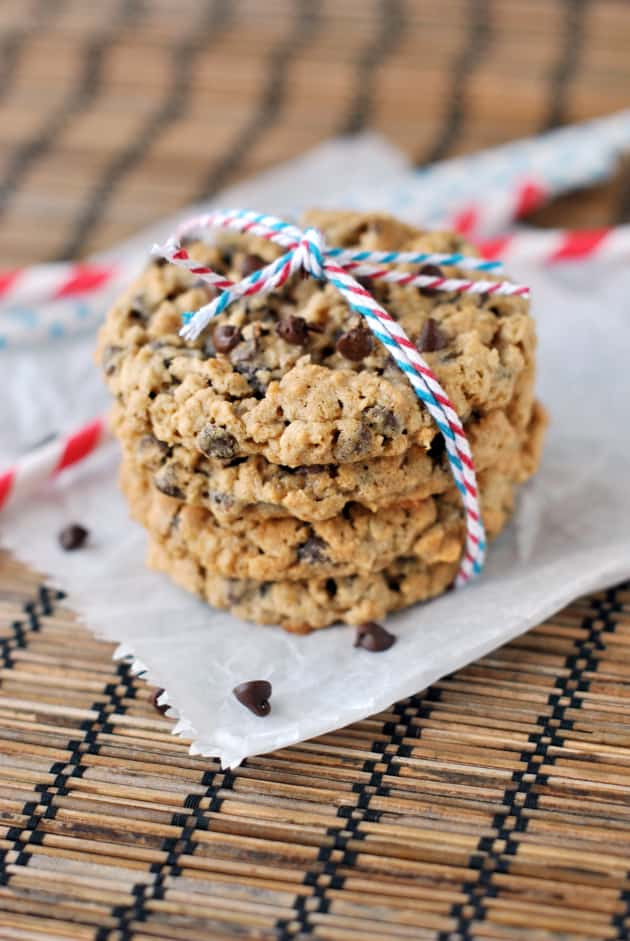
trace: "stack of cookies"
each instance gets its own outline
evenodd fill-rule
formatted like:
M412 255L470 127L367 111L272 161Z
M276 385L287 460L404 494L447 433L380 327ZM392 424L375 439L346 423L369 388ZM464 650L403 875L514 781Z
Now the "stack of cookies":
M464 514L445 454L444 440L405 376L332 285L296 275L278 292L234 303L193 343L179 337L182 313L207 303L212 291L185 270L157 260L113 308L101 332L99 354L105 378L115 399L111 421L123 448L121 482L133 515L150 534L149 563L212 604L245 618L303 632L338 622L361 623L445 591L457 573L465 536ZM535 334L526 299L473 294L457 295L376 281L365 285L403 326L444 386L467 430L476 465L484 523L489 537L497 535L510 515L518 485L532 475L538 463L545 418L533 394ZM453 233L422 232L382 214L311 212L305 221L320 228L331 245L365 249L472 254L472 249ZM237 281L279 255L277 247L250 236L229 236L211 246L200 242L187 245L190 255Z

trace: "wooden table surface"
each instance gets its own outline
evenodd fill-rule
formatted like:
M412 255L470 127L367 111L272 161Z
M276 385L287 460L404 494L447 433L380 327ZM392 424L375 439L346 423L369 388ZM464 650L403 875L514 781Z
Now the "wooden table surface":
M194 758L151 704L152 691L83 626L42 577L3 555L0 569L0 939L110 941L321 938L333 941L389 941L393 939L548 941L620 939L630 937L630 583L582 599L516 641L393 708L348 728L222 773L215 762ZM98 250L179 207L300 152L331 135L375 127L422 164L630 105L630 4L625 0L321 0L98 0L1 0L0 19L0 268ZM610 184L556 201L530 221L535 224L601 225L629 218L630 186L622 167Z

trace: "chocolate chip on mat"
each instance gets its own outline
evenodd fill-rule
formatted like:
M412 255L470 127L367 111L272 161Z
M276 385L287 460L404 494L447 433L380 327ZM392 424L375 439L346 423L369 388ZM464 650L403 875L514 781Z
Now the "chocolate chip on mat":
M151 697L151 702L155 709L163 715L165 714L168 708L168 704L159 704L158 701L159 698L164 691L165 690L161 688L156 689Z
M263 717L270 713L270 705L269 701L272 691L272 685L267 681L257 680L259 681L249 681L241 683L234 688L233 692L238 701L256 715Z
M70 524L59 533L59 542L63 549L67 551L72 551L82 547L86 541L89 534L88 530L78 524Z
M360 326L342 334L337 341L336 348L339 353L347 359L355 362L359 362L371 353L373 346L372 334Z
M287 319L280 321L277 325L276 330L279 336L288 343L294 345L302 346L306 344L308 340L308 327L305 319L299 316L290 315Z
M267 263L262 257L257 254L252 253L245 255L240 264L240 270L243 277L247 277L266 265Z
M437 265L429 263L421 266L418 271L419 276L420 275L438 278L444 278L444 271ZM434 296L437 292L437 288L427 287L419 287L419 292L425 296L429 297Z
M241 334L238 327L232 324L221 324L216 326L213 332L213 341L215 350L220 353L226 353L232 350L241 340Z
M449 341L448 338L441 329L437 321L430 316L425 322L420 333L417 346L420 352L433 352L446 347Z
M356 636L354 646L362 648L371 652L381 652L390 648L396 641L396 636L391 634L381 625L375 622L367 622L357 627Z

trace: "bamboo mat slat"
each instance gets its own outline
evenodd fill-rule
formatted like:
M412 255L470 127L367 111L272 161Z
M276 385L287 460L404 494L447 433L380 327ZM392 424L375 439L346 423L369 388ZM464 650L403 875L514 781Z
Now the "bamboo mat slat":
M151 703L152 689L111 658L112 646L97 640L39 575L0 554L0 938L18 941L211 941L319 938L331 941L606 941L630 936L630 582L579 600L527 634L413 697L348 728L222 772L213 760L194 758ZM619 0L267 0L99 0L4 0L0 5L0 267L89 253L230 182L302 152L328 136L373 126L421 164L626 107L630 96L630 7ZM590 192L561 199L530 218L535 225L604 225L629 219L630 205L627 164L613 181Z

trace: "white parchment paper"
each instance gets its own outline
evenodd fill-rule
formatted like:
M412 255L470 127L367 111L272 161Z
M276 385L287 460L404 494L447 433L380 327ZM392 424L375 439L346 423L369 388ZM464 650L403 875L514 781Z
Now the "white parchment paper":
M540 340L539 392L550 410L552 421L540 474L523 489L515 519L491 549L486 572L475 585L388 618L388 628L399 636L391 650L377 655L353 648L353 629L341 626L298 638L276 628L255 626L208 607L144 568L145 536L130 520L115 484L118 454L114 444L71 471L30 502L7 513L0 522L0 541L67 591L70 604L99 635L120 643L119 654L130 656L152 684L165 687L174 714L180 717L174 730L193 739L193 752L220 756L224 765L317 735L366 716L416 691L521 633L578 595L623 579L630 573L630 270L594 263L512 273L532 286ZM63 429L104 408L106 398L90 359L94 336L89 333L61 345L2 353L8 400L2 415L2 449L6 458L54 428ZM357 185L358 165L370 176L377 164L380 174L405 172L403 159L374 138L339 143L230 195L230 201L280 212L325 198L342 206L351 175L353 204L389 209L387 188L379 189L377 207L371 187ZM273 685L272 714L262 720L251 715L231 696L234 685L248 679L269 679ZM89 547L67 555L57 547L57 531L71 520L83 523L92 533ZM149 245L154 233L132 245ZM326 159L325 187L319 168Z

